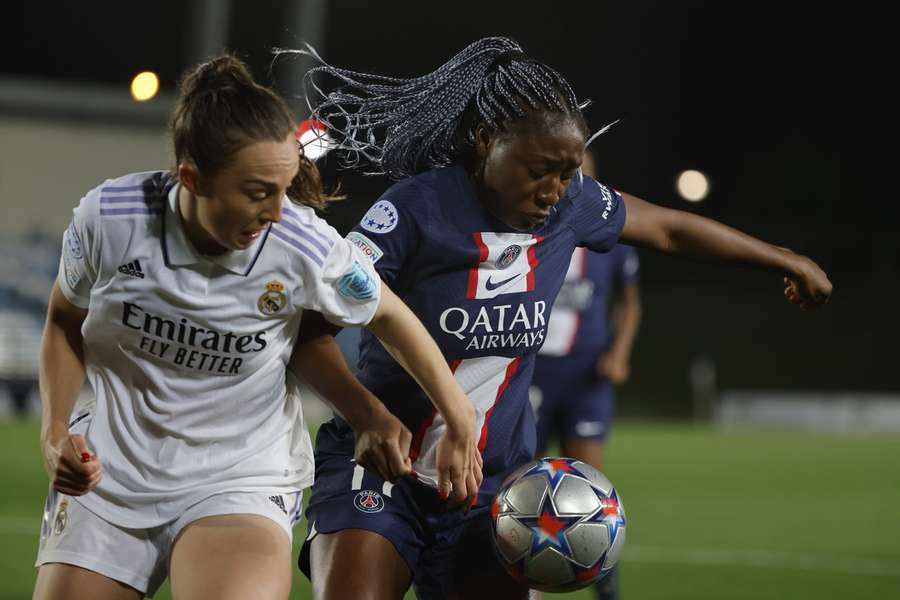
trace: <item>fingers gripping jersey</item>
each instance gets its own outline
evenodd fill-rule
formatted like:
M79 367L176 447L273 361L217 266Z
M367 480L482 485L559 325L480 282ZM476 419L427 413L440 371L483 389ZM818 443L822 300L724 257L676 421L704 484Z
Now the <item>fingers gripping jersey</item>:
M533 433L524 431L531 423L525 412L534 356L545 340L550 310L563 281L574 248L584 245L602 253L613 247L624 224L625 212L620 195L586 177L573 184L548 221L532 231L516 231L492 217L480 204L466 173L460 166L433 170L393 185L347 237L374 261L379 274L414 311L437 342L459 382L476 408L479 445L485 458L485 475L500 473L532 455ZM445 425L421 390L367 331L362 335L359 376L414 433L412 456L416 471L435 478L435 445Z
M83 198L65 235L58 285L71 303L89 309L83 332L87 376L98 400L87 433L88 443L100 457L105 474L98 488L78 501L108 520L129 527L150 527L172 520L193 503L211 494L229 491L268 491L285 494L309 485L312 478L311 448L296 393L286 371L304 309L316 310L343 326L365 325L374 315L380 291L378 278L367 257L307 208L285 204L282 222L274 224L247 249L212 257L199 256L187 239L177 210L177 183L164 172L133 174L104 184Z

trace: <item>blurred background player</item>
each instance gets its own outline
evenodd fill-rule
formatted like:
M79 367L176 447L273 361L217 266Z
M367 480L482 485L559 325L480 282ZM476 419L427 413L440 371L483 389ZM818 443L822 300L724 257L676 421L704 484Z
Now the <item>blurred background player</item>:
M410 311L378 279L368 259L312 211L326 202L315 166L298 150L294 121L283 99L254 82L243 62L224 55L185 73L171 124L177 170L136 173L106 181L83 197L65 234L58 278L53 288L42 342L40 380L43 409L41 448L52 486L46 502L37 562L36 599L133 599L152 594L168 575L175 598L287 598L291 589L291 529L301 513L300 491L312 481L311 444L288 367L333 403L353 426L376 470L388 478L408 470L403 449L410 433L351 377L334 377L333 371L347 368L334 342L295 344L302 313L312 309L345 326L368 326L429 391L448 425L448 438L439 444L440 485L465 496L467 487L477 488L478 474L470 472L474 450L474 413L429 336ZM96 397L95 409L73 411L74 401L87 377Z
M577 459L603 470L606 448L614 411L615 386L625 383L629 377L631 352L641 319L641 305L638 279L639 261L636 249L618 243L607 253L597 253L581 247L575 249L562 287L550 313L546 338L536 360L529 398L535 412L537 457L544 456L553 437L559 441L561 455ZM602 600L613 600L618 596L615 571L596 584L598 597ZM584 174L597 178L593 155L587 149L581 169Z
M449 511L426 483L434 478L435 443L445 427L417 386L374 338L363 333L359 377L415 435L409 454L417 478L401 478L394 486L351 462L355 434L339 417L321 426L316 439L316 479L307 514L310 532L301 555L301 568L310 576L316 598L401 598L412 581L418 598L526 598L529 590L506 574L489 547L490 503L504 477L533 458L535 448L533 415L527 401L534 359L546 335L546 322L576 246L607 253L619 239L668 253L741 263L783 274L788 301L809 308L823 305L829 297L832 284L812 260L761 241L709 219L659 207L609 188L579 172L589 131L573 89L557 71L530 56L512 39L495 37L475 41L432 72L410 79L360 73L324 64L309 73L338 80L333 89L314 79L322 98L313 98L315 117L326 122L352 160L365 158L376 170L400 180L381 196L347 237L371 257L381 278L413 309L431 333L475 409L485 478L470 511ZM317 335L309 317L303 324Z

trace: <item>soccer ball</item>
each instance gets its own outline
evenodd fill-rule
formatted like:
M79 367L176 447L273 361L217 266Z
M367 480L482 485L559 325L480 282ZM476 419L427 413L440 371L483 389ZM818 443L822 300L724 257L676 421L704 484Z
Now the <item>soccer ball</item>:
M543 458L523 466L506 479L491 505L492 525L491 531L495 550L501 562L512 577L534 589L551 592L570 591L595 583L613 568L624 546L626 523L624 509L612 484L601 472L582 462L567 458Z

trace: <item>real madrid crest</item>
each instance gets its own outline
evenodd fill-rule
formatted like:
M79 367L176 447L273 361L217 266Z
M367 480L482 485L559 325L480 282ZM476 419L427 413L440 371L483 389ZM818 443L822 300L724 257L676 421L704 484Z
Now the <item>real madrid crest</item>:
M283 309L287 303L287 298L284 292L284 285L276 279L265 284L267 289L260 297L258 301L258 308L264 315L274 315Z
M68 520L67 508L68 506L68 499L63 499L61 500L54 522L53 531L55 535L60 535L66 527Z

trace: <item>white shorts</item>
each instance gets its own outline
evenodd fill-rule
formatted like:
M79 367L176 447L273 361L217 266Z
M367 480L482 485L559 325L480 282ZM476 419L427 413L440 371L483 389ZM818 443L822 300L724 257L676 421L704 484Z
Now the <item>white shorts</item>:
M35 567L50 563L62 563L82 567L123 583L152 597L167 576L170 552L174 541L182 530L192 522L204 517L231 514L257 514L268 518L282 526L291 541L293 526L300 520L302 492L279 495L238 492L224 493L211 496L195 504L176 520L151 529L135 529L123 528L106 521L85 508L74 498L57 492L51 488L44 510L39 549Z

